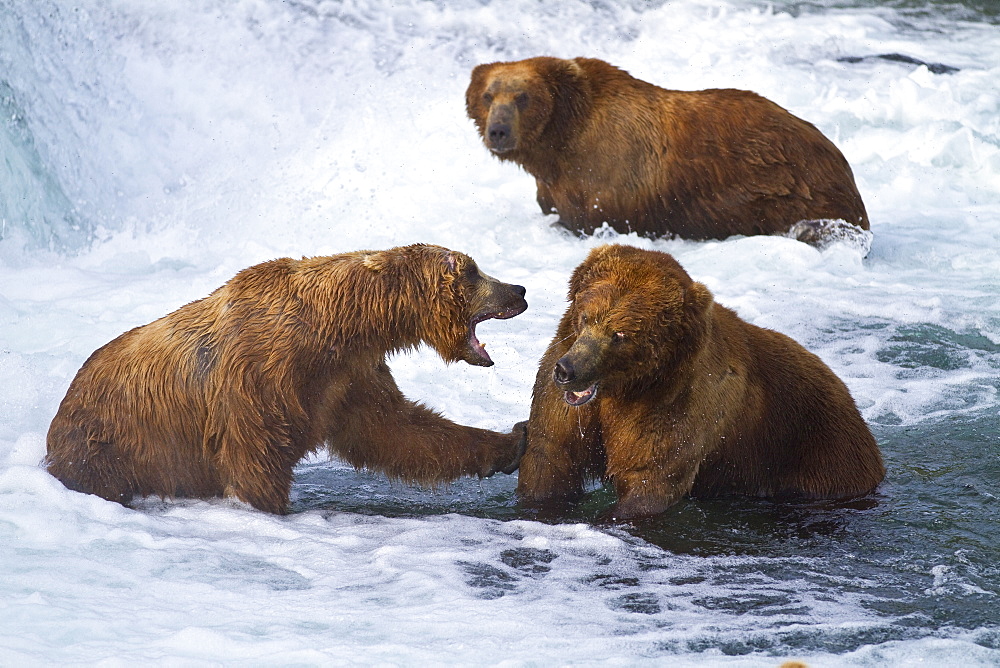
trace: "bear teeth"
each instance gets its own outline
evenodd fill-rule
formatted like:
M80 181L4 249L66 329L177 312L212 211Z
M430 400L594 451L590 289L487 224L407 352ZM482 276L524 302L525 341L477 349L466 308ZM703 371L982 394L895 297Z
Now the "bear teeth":
M472 323L470 327L469 338L468 342L473 352L486 362L492 364L492 360L485 348L485 344L479 341L477 336L475 327L476 323Z
M578 392L570 391L566 391L564 395L564 400L569 404L575 406L580 406L590 401L596 395L597 385L596 383L585 390Z

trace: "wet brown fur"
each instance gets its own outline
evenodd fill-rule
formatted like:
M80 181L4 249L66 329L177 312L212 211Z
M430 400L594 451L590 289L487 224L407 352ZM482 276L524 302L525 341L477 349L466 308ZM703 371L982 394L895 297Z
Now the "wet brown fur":
M542 505L579 499L587 480L611 480L619 497L612 516L623 518L660 513L687 494L704 497L738 494L764 497L847 498L870 493L885 475L879 449L843 382L817 357L785 335L744 322L732 311L715 303L707 287L693 281L670 254L608 244L594 250L572 275L569 293L570 304L540 365L534 388L526 452L520 464L518 493L525 502ZM597 381L597 396L577 408L565 403L565 391L581 392ZM573 380L557 387L553 372L558 363L573 370Z
M474 68L466 95L467 114L473 119L486 145L502 160L515 162L536 178L538 203L544 213L558 212L562 226L589 234L606 222L619 232L654 237L673 235L692 239L723 238L734 235L785 233L799 220L841 219L867 230L870 225L850 167L840 151L814 126L750 91L723 89L692 91L667 90L631 77L628 73L599 59L579 58L571 60L541 57L519 61L484 64Z
M516 465L518 437L459 425L402 396L385 362L386 355L427 342L448 362L464 360L481 365L492 364L469 352L469 321L475 312L508 309L503 318L523 311L523 289L481 275L470 257L435 246L417 245L377 252L365 251L325 257L274 260L245 269L212 294L150 324L133 329L96 351L77 373L48 432L48 470L70 488L127 504L134 496L191 497L233 496L269 513L285 513L295 463L323 445L355 466L378 470L407 481L430 484L468 475L487 476Z

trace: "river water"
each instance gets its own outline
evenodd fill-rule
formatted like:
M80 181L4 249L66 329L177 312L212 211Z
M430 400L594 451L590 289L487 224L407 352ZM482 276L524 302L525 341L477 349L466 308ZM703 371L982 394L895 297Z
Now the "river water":
M817 665L1000 665L1000 256L1000 12L994 2L771 2L688 0L657 2L342 0L183 0L171 2L0 0L0 571L0 664L453 664L776 665L791 657ZM614 499L598 488L570 516L541 518L516 505L514 475L420 491L318 456L299 466L290 516L270 517L229 501L143 501L134 510L66 490L40 467L48 424L79 365L101 344L211 291L243 267L271 258L387 247L421 240L467 251L493 276L528 287L529 311L515 319L479 327L497 365L489 370L444 364L425 348L390 360L403 391L459 422L503 430L527 416L534 370L562 312L568 275L596 243L625 243L668 251L746 320L787 333L821 356L846 382L886 456L888 476L874 496L844 504L778 504L751 499L686 500L654 520L611 526L595 520ZM720 242L652 241L610 233L584 240L559 231L535 206L533 179L488 155L464 113L464 88L475 63L542 55L601 57L646 80L671 88L735 87L755 90L819 126L849 158L871 218L874 240L868 256L841 244L822 251L783 238L735 238Z

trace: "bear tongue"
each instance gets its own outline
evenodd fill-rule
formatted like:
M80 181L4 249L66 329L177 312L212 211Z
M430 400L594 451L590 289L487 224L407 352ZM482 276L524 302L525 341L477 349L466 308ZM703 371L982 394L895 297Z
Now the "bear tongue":
M481 358L487 363L486 366L490 366L494 363L486 350L485 345L478 340L476 333L476 326L479 321L473 321L470 325L468 343L470 348L475 355Z
M580 392L568 391L564 392L564 400L569 404L573 406L580 406L589 402L596 395L597 383Z

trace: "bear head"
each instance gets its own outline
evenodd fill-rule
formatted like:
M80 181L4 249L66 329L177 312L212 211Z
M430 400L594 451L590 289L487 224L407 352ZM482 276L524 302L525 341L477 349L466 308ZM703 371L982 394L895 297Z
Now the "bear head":
M452 357L442 355L446 360L451 359L461 360L476 366L490 366L494 364L484 346L477 337L476 327L479 323L491 319L508 319L520 314L528 307L524 298L526 291L523 286L504 283L481 271L471 257L456 253L453 255L456 265L454 284L459 295L459 302L465 305L465 320L467 326L461 337L450 349L455 353Z
M473 69L466 93L466 107L468 116L474 121L487 148L502 159L516 160L519 153L529 152L540 142L546 144L545 135L555 135L560 128L567 127L573 121L572 117L586 99L579 87L583 84L582 71L575 61L548 57L538 57L514 62L499 62L479 65Z
M362 254L362 266L377 276L386 302L407 307L398 309L399 324L389 329L410 331L433 347L446 362L464 361L475 366L492 366L493 362L477 335L475 326L488 319L510 319L527 309L524 286L504 283L481 271L471 256L442 247L426 244L414 244L409 246ZM415 340L403 345L416 345Z
M634 391L643 392L656 383L684 382L679 376L684 360L690 359L701 344L713 302L712 295L704 285L694 281L669 254L619 245L606 245L594 249L574 273L570 282L569 298L571 302L560 327L560 335L568 334L569 349L554 365L553 380L564 393L565 402L578 407L594 399L600 391L615 395Z

